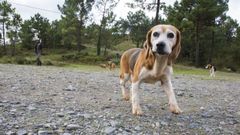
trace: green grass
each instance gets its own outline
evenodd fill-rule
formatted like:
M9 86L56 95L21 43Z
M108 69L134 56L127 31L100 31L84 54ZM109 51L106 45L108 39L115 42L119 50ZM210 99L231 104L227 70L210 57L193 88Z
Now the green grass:
M210 77L209 74L209 70L207 69L196 68L192 67L179 65L175 65L174 68L174 74L181 75L185 75L194 76L204 80L226 80L239 81L240 79L240 74L236 73L225 72L221 71L217 71L216 73L216 77Z
M120 52L123 52L131 48L135 48L137 46L130 41L125 41L115 46L114 49Z
M185 66L179 65L174 65L174 73L178 74L193 75L208 75L209 74L208 70L197 68Z

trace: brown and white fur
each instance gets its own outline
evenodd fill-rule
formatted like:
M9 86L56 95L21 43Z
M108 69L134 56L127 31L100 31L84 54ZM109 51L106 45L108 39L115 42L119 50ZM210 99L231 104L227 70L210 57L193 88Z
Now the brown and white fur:
M170 111L173 113L178 114L182 112L178 105L173 89L171 81L171 76L173 72L172 65L173 61L177 58L180 52L181 48L180 41L181 43L181 37L180 33L178 29L171 25L156 25L149 30L146 36L146 40L144 44L144 49L136 48L130 49L124 52L121 58L120 65L120 83L123 97L126 101L130 99L130 91L126 89L125 83L131 78L131 91L132 113L135 115L140 115L143 113L140 105L139 92L139 87L141 83L151 83L153 84L160 81L162 86L168 97L169 101Z
M204 68L209 69L210 77L215 77L216 67L210 64L209 64Z

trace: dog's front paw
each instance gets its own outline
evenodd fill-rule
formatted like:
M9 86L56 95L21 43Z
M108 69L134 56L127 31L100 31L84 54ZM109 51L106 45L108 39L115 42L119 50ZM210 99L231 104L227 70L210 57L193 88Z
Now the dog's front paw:
M132 110L133 115L142 115L143 114L142 110L140 106L134 106L133 105Z
M179 105L174 104L170 104L170 111L175 114L179 114L183 112L178 106Z

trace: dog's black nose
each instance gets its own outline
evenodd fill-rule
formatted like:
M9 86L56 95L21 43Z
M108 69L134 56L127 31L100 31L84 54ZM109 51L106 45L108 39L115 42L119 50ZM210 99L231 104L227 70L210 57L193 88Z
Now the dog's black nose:
M165 47L165 43L163 42L161 42L157 44L157 47L160 48L164 48Z
M164 54L164 52L165 54L164 49L166 45L164 42L160 42L156 45L157 47L157 52L160 54Z

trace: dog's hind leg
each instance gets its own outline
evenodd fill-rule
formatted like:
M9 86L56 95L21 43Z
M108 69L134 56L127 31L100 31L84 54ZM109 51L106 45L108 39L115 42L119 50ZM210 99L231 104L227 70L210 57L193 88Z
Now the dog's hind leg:
M125 100L129 100L130 98L130 93L128 89L126 87L126 82L129 80L130 76L128 73L124 73L120 75L120 85L122 92L123 97Z
M128 89L126 89L126 82L130 79L130 75L129 66L128 60L126 55L124 55L121 57L120 66L120 86L122 91L123 99L128 100L130 99L130 93Z

